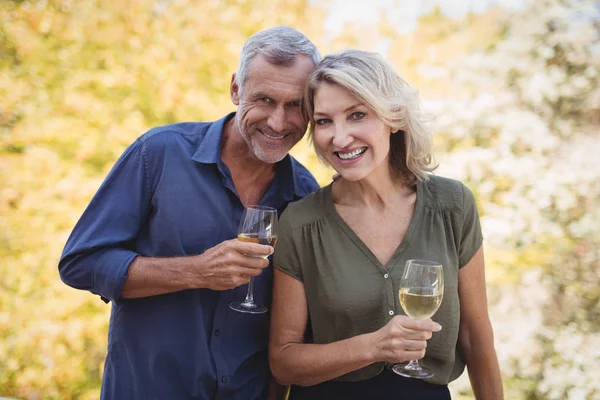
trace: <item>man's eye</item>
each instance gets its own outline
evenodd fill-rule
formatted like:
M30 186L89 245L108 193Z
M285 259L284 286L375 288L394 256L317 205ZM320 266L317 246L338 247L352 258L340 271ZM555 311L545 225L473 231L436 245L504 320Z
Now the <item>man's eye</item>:
M301 102L299 101L295 101L287 104L287 107L290 108L297 108L301 107Z
M320 118L322 119L317 119L315 122L316 125L323 125L327 124L331 122L331 120L326 118Z
M351 120L352 119L355 120L359 120L363 118L366 114L362 112L355 112L350 115Z
M272 99L271 99L267 97L263 97L265 98L261 98L260 101L262 101L262 102L267 104L271 104L273 103Z

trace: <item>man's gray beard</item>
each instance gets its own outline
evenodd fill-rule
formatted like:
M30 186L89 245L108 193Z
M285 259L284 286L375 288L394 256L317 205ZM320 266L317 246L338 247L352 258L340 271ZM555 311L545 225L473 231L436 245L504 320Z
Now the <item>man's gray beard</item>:
M258 145L258 140L253 142L251 136L243 128L240 121L237 121L238 130L249 150L255 157L264 162L270 164L274 164L284 159L288 152L286 152L279 157L273 158L269 151L263 151L263 148ZM271 157L266 157L268 153ZM259 135L259 133L256 134Z
M239 133L242 137L246 144L250 152L257 158L265 163L274 164L284 159L289 152L289 150L284 154L280 157L274 160L266 160L263 152L261 148L257 145L252 143L251 136L242 126L242 121L243 109L242 105L239 105L235 117L235 122ZM250 125L248 128L251 129Z

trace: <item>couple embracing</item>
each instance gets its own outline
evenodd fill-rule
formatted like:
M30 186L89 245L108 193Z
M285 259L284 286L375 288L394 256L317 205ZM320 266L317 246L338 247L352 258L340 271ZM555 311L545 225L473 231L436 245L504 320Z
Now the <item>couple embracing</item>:
M467 365L476 399L503 399L500 375L487 308L481 228L473 194L460 182L432 175L432 133L422 124L417 91L409 86L380 55L352 49L323 58L308 37L290 27L275 27L253 34L242 48L237 72L231 77L230 96L238 110L214 122L179 123L151 129L129 146L114 166L71 233L59 263L60 276L68 286L90 291L112 305L101 399L274 399L288 396L284 388L290 384L289 399L450 399L447 384L458 377ZM398 286L408 259L431 259L443 265L444 295L434 319L407 318L398 300ZM260 244L235 239L244 208L250 205L269 206L280 214L277 249ZM288 152L307 132L320 159L337 171L339 177L323 188ZM268 305L268 314L244 314L231 309L229 303L244 297L251 277L255 302ZM406 378L393 373L389 366L415 359L434 373L429 379Z

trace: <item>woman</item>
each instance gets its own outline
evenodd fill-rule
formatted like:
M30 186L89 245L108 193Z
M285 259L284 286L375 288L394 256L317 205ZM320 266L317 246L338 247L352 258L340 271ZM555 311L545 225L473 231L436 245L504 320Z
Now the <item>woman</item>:
M310 120L309 133L319 157L334 168L340 176L331 184L289 207L280 220L280 237L274 260L275 271L270 344L270 364L275 377L281 384L292 384L290 399L363 399L378 398L417 399L450 399L447 383L459 377L467 364L476 399L503 399L500 375L487 308L481 230L473 194L460 182L431 175L432 136L420 120L417 95L378 54L352 50L326 57L308 79L305 94L306 111ZM443 263L445 282L443 302L434 318L440 325L430 320L415 320L404 316L398 300L398 284L407 259L429 259ZM436 374L426 381L397 376L387 367L396 363L423 358L420 362Z

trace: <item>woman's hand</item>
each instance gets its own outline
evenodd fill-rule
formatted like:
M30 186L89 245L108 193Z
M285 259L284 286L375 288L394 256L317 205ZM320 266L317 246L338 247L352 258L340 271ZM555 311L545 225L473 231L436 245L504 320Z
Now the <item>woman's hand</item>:
M437 332L441 330L441 326L430 319L422 320L415 319L404 316L395 316L387 325L376 331L373 337L375 341L373 348L375 360L391 363L398 363L413 360L417 360L424 357L428 339L432 338L432 332Z

